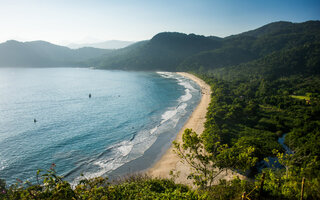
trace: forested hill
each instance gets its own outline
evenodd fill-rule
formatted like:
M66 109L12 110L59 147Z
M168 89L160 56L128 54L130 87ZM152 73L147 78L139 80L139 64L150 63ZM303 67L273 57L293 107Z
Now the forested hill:
M107 55L95 60L93 65L99 68L116 69L139 70L152 70L175 71L177 66L186 58L200 52L220 48L221 46L221 41L220 39L201 36L193 34L189 34L189 35L181 33L164 32L156 35L150 40L134 44L126 48L115 51Z
M167 32L157 34L150 40L135 44L123 49L117 50L109 54L93 60L89 63L97 68L116 69L141 70L189 71L210 70L218 68L236 65L255 60L276 52L320 41L320 21L309 21L302 23L280 22L271 23L257 29L223 38L211 36L207 37L198 35Z
M320 42L317 43L312 43L299 46L288 49L284 49L280 51L274 52L270 54L259 59L233 66L218 69L210 71L218 77L220 77L226 80L256 79L275 80L282 77L288 77L294 75L307 76L320 75Z
M111 52L111 50L93 48L89 47L82 48L73 50L66 47L55 45L48 42L42 41L23 42L19 42L14 40L11 40L0 44L0 67L49 67L72 66L81 66L80 63L84 66L82 62L86 61L86 60L98 57Z

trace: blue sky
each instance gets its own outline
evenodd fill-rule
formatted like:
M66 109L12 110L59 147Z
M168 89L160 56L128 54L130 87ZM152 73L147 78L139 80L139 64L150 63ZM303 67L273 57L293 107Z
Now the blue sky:
M203 35L213 35L223 37L234 34L257 28L268 23L276 21L282 21L301 22L309 20L320 20L320 1L314 0L211 0L100 0L0 0L0 43L13 38L21 41L44 40L54 43L64 45L74 42L78 43L103 41L112 39L136 41L149 39L154 35L160 32L167 31L174 31L188 33L193 33Z

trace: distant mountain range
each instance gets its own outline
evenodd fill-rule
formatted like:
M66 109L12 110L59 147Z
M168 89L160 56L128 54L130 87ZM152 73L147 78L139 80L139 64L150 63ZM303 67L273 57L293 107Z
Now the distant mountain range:
M33 66L42 67L73 66L92 67L103 69L146 70L179 71L193 71L197 72L214 70L222 68L240 65L247 63L261 63L261 60L270 58L271 54L273 59L281 60L282 58L274 55L283 55L291 52L299 52L299 49L308 49L311 56L310 60L305 60L305 62L317 63L320 56L318 47L320 42L320 21L309 21L302 23L281 22L281 21L268 24L257 29L223 38L212 36L207 37L193 34L186 34L174 32L165 32L157 34L150 40L137 42L126 47L114 50L100 49L89 47L77 49L54 45L44 41L24 42L10 41L0 44L0 66Z
M55 45L48 42L42 41L23 42L19 42L14 40L11 40L0 44L0 67L60 67L65 66L69 67L78 66L84 66L85 61L102 56L111 52L113 50L100 49L89 47L82 48L73 50L67 47Z
M118 49L126 47L136 42L131 41L127 41L113 40L109 40L109 41L94 43L86 43L80 44L74 43L67 45L69 48L76 49L86 47L90 47L104 49Z

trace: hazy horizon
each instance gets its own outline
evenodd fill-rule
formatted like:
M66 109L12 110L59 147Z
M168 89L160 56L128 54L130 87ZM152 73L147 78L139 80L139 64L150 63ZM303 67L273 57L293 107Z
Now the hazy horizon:
M99 0L89 1L76 1L72 0L67 2L58 0L53 2L36 0L24 1L23 0L17 1L0 0L0 17L7 20L0 21L0 27L2 31L0 38L0 43L10 40L27 41L42 40L61 45L67 45L73 43L93 43L111 40L130 41L139 41L149 39L157 33L166 31L173 32L193 33L199 35L225 37L231 35L254 29L269 23L277 21L303 22L310 20L320 20L320 2L311 0L307 1L303 1L293 0L260 2L254 1L211 1L207 0L201 1L185 0L165 1L148 1L144 0L138 1L103 1Z

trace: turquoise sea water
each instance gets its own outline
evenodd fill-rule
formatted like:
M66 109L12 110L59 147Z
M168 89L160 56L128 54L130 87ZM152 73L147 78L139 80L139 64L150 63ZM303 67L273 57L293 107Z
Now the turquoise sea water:
M131 167L131 172L137 171L149 166L163 153L187 119L200 100L199 87L193 82L174 73L158 72L133 72L98 70L75 68L48 68L42 69L32 68L22 69L0 69L0 178L5 179L10 184L15 183L17 179L35 181L37 169L47 169L55 162L58 174L64 175L67 180L76 182L82 172L86 177L91 177L110 174L116 169L132 162L136 159L143 159L147 160L142 166ZM87 96L91 94L91 99Z

